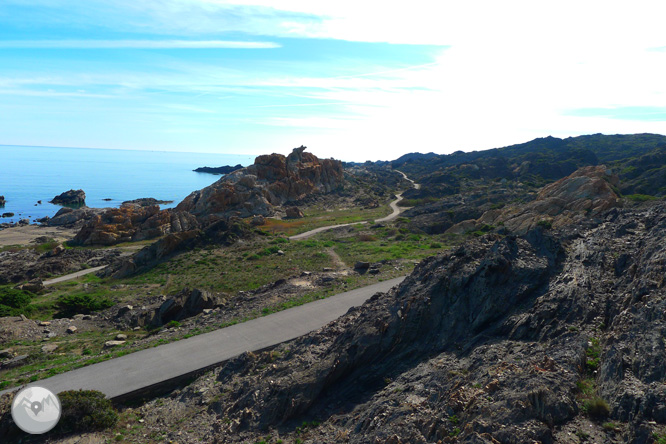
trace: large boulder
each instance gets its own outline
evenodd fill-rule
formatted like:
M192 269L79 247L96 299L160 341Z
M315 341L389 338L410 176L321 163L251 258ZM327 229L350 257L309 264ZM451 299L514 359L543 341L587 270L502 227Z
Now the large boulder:
M116 209L107 209L102 213L95 216L84 225L72 241L80 245L113 245L121 242L136 241L154 238L167 234L192 230L198 228L198 223L194 216L188 213L180 211L162 210L156 205L144 207L136 205L124 205Z
M4 195L0 195L0 206L4 206L6 203L6 201Z
M156 310L150 323L155 326L161 326L173 320L177 321L194 316L200 313L205 309L209 309L213 308L217 305L218 301L217 297L208 292L195 289L185 289L169 298Z
M290 219L303 218L304 216L303 212L298 208L298 207L295 206L291 207L287 207L285 211L286 211L286 217Z
M77 224L78 222L90 220L90 219L106 210L103 209L91 208L85 207L74 209L67 207L63 207L57 212L53 218L47 218L44 222L50 226L71 226ZM41 221L41 219L37 221Z
M85 205L85 200L86 196L84 191L82 189L76 190L71 190L64 192L57 196L56 196L49 202L54 204L65 205L80 206Z
M191 194L175 208L179 211L186 211L195 215L200 221L205 223L231 216L248 217L259 215L266 217L273 215L276 207L288 202L301 199L312 193L328 193L336 189L343 183L344 177L341 161L330 159L319 159L311 153L304 152L306 146L296 147L289 156L276 154L258 156L252 166L231 172L210 186Z

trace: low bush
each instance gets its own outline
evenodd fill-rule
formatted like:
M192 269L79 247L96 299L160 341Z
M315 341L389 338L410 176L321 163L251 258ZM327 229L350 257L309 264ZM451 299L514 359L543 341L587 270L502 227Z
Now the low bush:
M105 309L114 305L113 301L105 297L88 294L72 294L62 296L59 298L56 304L60 311L63 315L83 313L88 313Z
M583 410L591 417L596 418L603 418L607 417L610 413L610 408L607 402L603 399L597 396L590 399L586 400L583 406Z
M654 196L642 194L634 194L625 196L628 199L635 202L644 202L653 200L657 200L658 198Z
M29 292L8 287L2 287L0 290L0 317L9 316L17 316L21 314L28 314L31 310L29 306L31 300L31 296Z
M69 433L79 433L97 431L103 430L115 426L118 420L118 414L114 408L110 400L106 399L104 394L98 391L90 390L80 390L76 391L66 391L58 394L61 404L61 417L54 431L64 434Z

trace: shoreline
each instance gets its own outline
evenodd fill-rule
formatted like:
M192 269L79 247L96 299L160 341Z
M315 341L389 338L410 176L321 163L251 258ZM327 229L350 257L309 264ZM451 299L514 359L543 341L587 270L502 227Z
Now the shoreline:
M50 227L32 224L7 228L0 230L0 248L9 246L18 245L20 246L29 244L39 237L46 236L61 242L73 239L79 229L59 227Z

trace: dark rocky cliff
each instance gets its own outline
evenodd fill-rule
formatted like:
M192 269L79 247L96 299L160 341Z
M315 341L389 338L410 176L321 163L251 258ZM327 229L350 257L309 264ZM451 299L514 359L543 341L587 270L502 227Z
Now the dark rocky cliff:
M314 442L332 442L343 435L345 442L423 443L456 441L469 443L580 442L578 431L596 442L648 442L666 421L665 277L666 273L666 205L662 203L639 209L611 209L597 222L587 221L565 231L549 233L538 227L521 237L489 235L422 262L402 284L387 294L376 294L368 303L318 331L264 355L245 355L222 368L218 378L223 399L210 405L209 413L230 419L227 425L217 428L223 442L236 442L269 430L293 430L293 425L315 418L325 423L307 433Z

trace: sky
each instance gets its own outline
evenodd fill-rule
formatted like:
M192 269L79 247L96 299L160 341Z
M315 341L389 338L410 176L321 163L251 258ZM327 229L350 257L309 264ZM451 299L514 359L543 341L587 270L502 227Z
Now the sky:
M550 135L562 138L584 134L666 133L666 34L663 27L666 6L660 1L487 1L263 0L2 0L0 7L0 144L130 149L240 154L287 153L295 146L306 145L315 155L356 161L389 160L413 151L445 153L500 147Z

